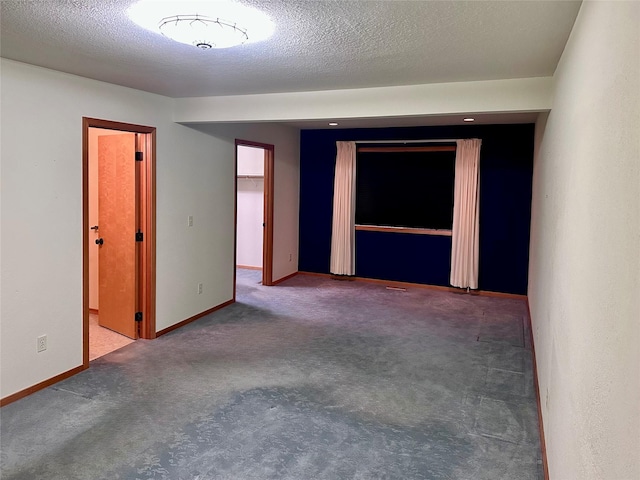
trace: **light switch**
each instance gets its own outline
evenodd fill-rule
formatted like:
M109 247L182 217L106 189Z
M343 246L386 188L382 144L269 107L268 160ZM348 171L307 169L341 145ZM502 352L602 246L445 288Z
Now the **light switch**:
M193 217L194 216L190 215L188 217L188 227L192 227L193 225Z

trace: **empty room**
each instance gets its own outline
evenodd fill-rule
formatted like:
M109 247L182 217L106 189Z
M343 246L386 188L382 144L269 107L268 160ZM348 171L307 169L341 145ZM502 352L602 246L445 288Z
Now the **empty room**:
M225 1L84 0L74 1L0 1L0 478L5 479L369 479L640 480L640 110L640 2L586 1L273 0ZM95 328L124 341L97 354Z

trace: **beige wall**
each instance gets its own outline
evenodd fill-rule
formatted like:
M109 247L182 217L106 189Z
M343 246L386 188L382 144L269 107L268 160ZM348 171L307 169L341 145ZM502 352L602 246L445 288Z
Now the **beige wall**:
M551 480L635 480L640 478L640 73L640 2L584 2L555 75L555 93L551 113L538 121L534 173L529 284L529 296L535 341L548 460Z
M163 97L3 59L0 114L2 119L2 183L1 187L2 271L0 323L0 397L7 396L76 367L82 364L82 121L83 116L157 127L157 329L163 329L231 299L233 294L234 165L233 152L224 141L175 123L172 119L173 100ZM40 354L36 353L36 337L48 335L48 349ZM187 215L194 215L194 228L187 227ZM197 283L204 283L204 293L197 294Z
M229 158L234 158L234 151L235 139L240 139L275 145L274 172L274 231L273 280L275 281L297 271L298 259L298 215L299 193L299 131L295 128L274 124L212 124L193 124L191 126L195 129L209 134L225 144Z

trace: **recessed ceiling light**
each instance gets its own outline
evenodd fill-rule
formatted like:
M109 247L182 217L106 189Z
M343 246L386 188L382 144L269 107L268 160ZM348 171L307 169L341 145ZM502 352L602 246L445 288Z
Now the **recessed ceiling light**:
M331 126L338 126L338 123L336 122L329 122L328 125Z
M127 14L132 21L146 29L164 36L178 42L196 46L202 49L226 48L246 43L252 43L267 39L273 34L274 26L268 16L255 9L231 2L206 0L174 1L140 0L127 10Z
M475 120L475 118L468 117L463 119L464 122L474 122Z

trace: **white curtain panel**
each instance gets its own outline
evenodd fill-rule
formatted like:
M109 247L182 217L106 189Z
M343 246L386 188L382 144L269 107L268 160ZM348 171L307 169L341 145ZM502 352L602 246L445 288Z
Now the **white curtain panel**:
M337 275L355 275L355 202L356 148L355 142L338 142L337 143L337 152L334 183L333 214L330 272Z
M452 249L450 283L453 287L478 289L479 240L479 160L481 143L481 139L466 139L457 141L455 168L454 204L452 235Z

